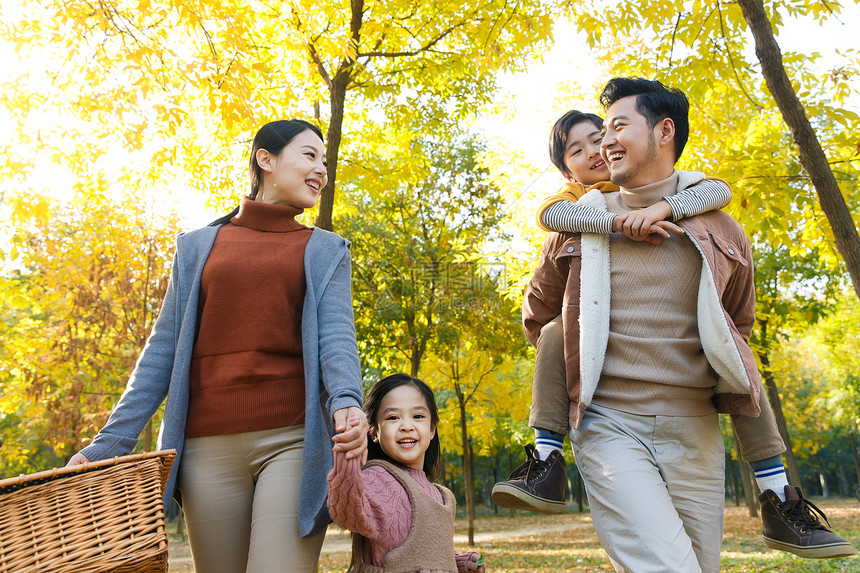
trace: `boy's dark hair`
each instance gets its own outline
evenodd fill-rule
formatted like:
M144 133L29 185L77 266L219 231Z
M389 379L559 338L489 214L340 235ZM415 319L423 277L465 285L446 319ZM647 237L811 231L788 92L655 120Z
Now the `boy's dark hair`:
M430 421L437 429L425 453L423 469L431 483L437 477L441 456L441 449L438 434L439 417L434 394L431 388L423 381L403 373L397 373L381 379L372 385L365 398L364 410L371 428L368 437L368 460L381 459L397 465L401 465L386 454L379 443L372 440L371 437L377 426L376 417L379 412L384 396L392 390L403 385L411 385L418 389L424 397L430 414Z
M586 121L593 123L598 130L602 128L603 124L603 120L597 115L576 110L570 110L558 119L552 127L549 140L549 153L552 163L567 177L572 177L565 164L564 159L568 133L573 126Z
M614 102L629 96L637 96L635 109L646 118L648 126L652 128L660 121L668 117L673 120L675 127L675 161L679 160L689 136L689 103L684 93L679 89L667 87L658 81L635 77L631 78L617 77L610 80L605 86L600 96L600 102L607 110Z
M262 178L262 170L256 159L256 152L260 149L264 149L273 155L278 155L298 134L309 130L316 134L320 139L324 140L321 130L316 126L306 121L299 119L290 119L288 120L277 120L263 125L258 131L253 140L249 161L249 173L251 188L251 197L256 198ZM207 226L216 226L228 223L240 210L237 206L232 212L213 221Z

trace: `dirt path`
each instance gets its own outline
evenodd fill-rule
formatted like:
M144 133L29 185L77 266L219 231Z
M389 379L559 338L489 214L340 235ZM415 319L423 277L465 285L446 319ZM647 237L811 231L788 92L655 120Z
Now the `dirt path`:
M507 539L544 533L555 533L591 527L591 523L577 523L573 522L542 525L532 525L524 528L506 529L475 533L475 544L502 539ZM349 553L351 549L351 539L348 532L343 532L335 525L330 525L322 548L322 553ZM187 553L187 546L183 546L184 551L171 551L169 559L170 563L170 571L186 571L191 567L192 559ZM455 534L454 539L455 547L466 547L469 541L466 534Z
M475 544L497 540L534 535L544 533L555 533L577 529L592 527L590 523L558 523L560 524L537 525L519 529L508 529L496 531L479 532L475 534ZM349 552L351 548L351 540L348 532L342 532L335 526L330 526L325 539L322 550L323 553ZM466 534L455 534L454 539L455 546L465 546L469 542Z

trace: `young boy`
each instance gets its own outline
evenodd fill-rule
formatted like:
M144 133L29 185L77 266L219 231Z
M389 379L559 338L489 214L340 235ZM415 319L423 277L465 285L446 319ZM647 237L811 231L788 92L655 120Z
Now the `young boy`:
M705 179L646 208L618 215L576 203L588 190L597 189L604 193L615 192L619 187L609 182L609 170L600 155L602 119L598 116L573 110L562 116L551 130L549 150L552 161L569 182L560 191L543 202L538 211L538 225L545 230L573 233L623 233L628 239L658 243L671 232L682 234L684 230L665 219L670 217L675 221L726 206L731 197L729 186L717 179ZM569 428L570 402L567 388L561 316L542 326L537 339L532 408L529 423L535 430L536 447L526 445L527 461L513 472L507 481L496 484L491 495L498 506L549 513L564 513L565 462L562 453L563 439ZM781 457L785 447L779 435L769 401L760 399L761 413L760 417L732 416L742 457L753 467L759 488L764 492L761 497L766 546L807 557L825 558L849 554L850 544L826 529L809 510L798 489L789 487ZM803 523L807 532L800 536L792 523Z

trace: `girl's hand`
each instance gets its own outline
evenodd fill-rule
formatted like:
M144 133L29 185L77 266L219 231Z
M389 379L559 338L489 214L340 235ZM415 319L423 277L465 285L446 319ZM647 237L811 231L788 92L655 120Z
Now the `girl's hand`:
M333 417L335 429L338 433L332 438L334 443L333 452L344 452L346 459L359 458L363 463L366 459L367 437L369 426L365 414L359 407L350 407L335 411Z
M486 573L486 566L482 557L479 553L475 552L470 552L468 560L466 562L466 567L467 571L475 571L479 573Z

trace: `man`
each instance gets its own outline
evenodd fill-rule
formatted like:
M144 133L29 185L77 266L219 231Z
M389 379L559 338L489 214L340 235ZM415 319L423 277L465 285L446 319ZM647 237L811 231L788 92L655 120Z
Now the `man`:
M561 309L571 405L571 440L586 487L598 536L618 571L718 571L723 515L724 453L716 411L758 416L761 385L748 339L754 320L753 268L749 242L738 223L718 210L679 221L683 233L663 239L659 244L632 241L621 235L550 235L543 248L540 265L527 288L524 301L524 326L533 344L542 329ZM648 207L699 182L702 174L676 172L674 166L688 138L688 103L683 93L649 80L616 78L605 86L601 99L607 111L600 152L620 192L603 195L590 191L579 201L619 215ZM818 524L818 529L810 523L804 533L814 529L815 543L851 555L850 545ZM789 500L763 498L763 512L784 509L780 506L806 507L796 488L789 489Z

